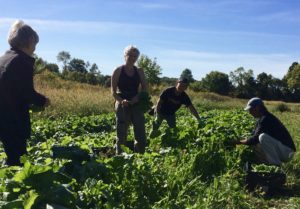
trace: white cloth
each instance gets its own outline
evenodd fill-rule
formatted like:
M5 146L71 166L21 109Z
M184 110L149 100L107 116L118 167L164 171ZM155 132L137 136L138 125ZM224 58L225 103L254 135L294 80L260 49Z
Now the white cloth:
M256 149L257 153L259 153L258 156L261 160L266 162L270 164L279 165L283 162L287 162L293 158L294 152L291 148L284 145L278 140L277 140L269 135L264 133L263 133L259 135L259 144L257 144Z

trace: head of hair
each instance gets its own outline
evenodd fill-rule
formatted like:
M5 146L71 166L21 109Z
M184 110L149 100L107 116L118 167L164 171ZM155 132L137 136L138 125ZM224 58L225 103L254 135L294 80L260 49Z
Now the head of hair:
M136 46L131 45L127 46L124 50L124 56L125 56L132 52L136 53L139 57L140 53L140 52Z
M178 83L182 83L188 85L189 83L188 79L183 77L180 77L177 81Z
M8 42L12 48L20 49L28 47L32 40L36 43L40 42L39 41L39 37L37 33L28 25L23 22L24 21L18 20L14 22L11 27L8 34Z

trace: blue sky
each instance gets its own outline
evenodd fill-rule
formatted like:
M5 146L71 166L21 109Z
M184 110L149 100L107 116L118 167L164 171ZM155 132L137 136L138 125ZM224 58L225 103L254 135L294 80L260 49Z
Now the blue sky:
M1 0L0 25L0 49L2 54L8 47L6 39L8 30L12 22L17 19L21 19L34 28L40 36L40 42L37 47L36 54L49 62L57 63L56 56L61 51L68 51L73 58L78 58L97 64L101 72L106 75L110 75L115 67L123 64L123 49L128 45L132 44L137 46L141 52L152 59L156 56L158 64L163 68L162 76L178 77L185 68L190 68L195 79L199 80L212 70L217 70L228 74L239 67L253 70L255 75L265 72L281 79L286 73L289 66L295 61L299 62L300 48L300 1L296 0L205 0L162 0L158 1L130 0L30 0L23 1L11 0Z

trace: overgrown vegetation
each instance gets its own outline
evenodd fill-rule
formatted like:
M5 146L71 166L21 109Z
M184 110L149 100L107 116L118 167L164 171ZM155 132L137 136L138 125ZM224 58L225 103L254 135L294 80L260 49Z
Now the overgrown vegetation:
M161 127L161 135L149 140L146 155L133 154L130 149L126 149L127 154L119 156L114 156L113 145L116 134L115 129L115 119L112 106L113 101L108 88L67 81L45 72L35 77L36 88L51 98L52 104L45 112L34 113L33 120L32 136L29 142L28 155L23 160L25 164L24 168L12 167L1 167L0 172L0 202L1 208L19 208L34 209L45 208L46 204L55 204L70 208L219 208L300 208L300 196L299 179L300 157L298 151L292 161L284 165L283 170L288 174L288 180L285 188L277 195L271 197L263 196L262 192L249 193L245 190L244 178L245 172L243 168L245 162L252 158L251 149L244 146L236 147L229 146L227 142L248 135L253 128L254 120L248 113L242 110L246 101L210 93L197 93L192 91L188 92L200 113L203 123L200 127L197 122L184 107L177 115L178 121L177 128L170 130L164 122ZM300 125L299 104L267 102L267 106L282 120L289 130L299 150L300 135L298 130ZM79 148L89 155L74 153L65 154L63 158L54 153L57 145L66 149L70 146ZM162 87L151 88L151 97L155 101ZM277 111L276 106L282 104L286 105L291 111ZM148 133L151 128L151 117L146 115L146 128ZM2 149L0 156L0 163L2 163L5 155ZM131 141L133 137L132 130L128 137Z
M276 78L269 74L262 72L255 77L252 69L247 70L242 67L239 67L228 74L214 70L198 81L193 77L192 70L185 68L179 77L184 77L191 83L190 87L193 91L200 92L212 92L237 98L242 98L247 99L256 96L266 100L277 100L289 102L300 102L300 66L298 62L294 62L287 70L287 72L282 79ZM35 67L37 74L45 69L55 73L65 80L69 80L108 87L110 86L110 75L103 75L95 63L91 64L81 59L76 58L72 58L69 52L63 51L58 53L57 60L63 63L63 68L59 71L57 63L49 63L41 58L37 59ZM157 62L156 57L152 60L147 56L142 54L137 62L137 66L143 69L147 80L150 85L160 85L164 86L169 85L175 85L177 78L159 77L162 73L163 70Z

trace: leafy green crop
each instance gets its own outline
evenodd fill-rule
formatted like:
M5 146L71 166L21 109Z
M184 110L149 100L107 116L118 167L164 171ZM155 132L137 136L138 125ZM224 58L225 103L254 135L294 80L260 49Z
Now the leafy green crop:
M153 104L151 101L151 96L147 93L149 92L143 91L141 91L138 95L138 107L139 107L141 111L146 112L150 110L152 108Z
M236 110L213 110L201 113L201 125L184 110L179 110L177 116L177 128L169 129L166 123L161 124L160 131L153 138L148 139L146 153L142 155L133 153L124 153L115 157L112 152L116 135L114 114L95 115L86 117L72 116L54 119L41 119L33 121L32 136L29 141L28 154L24 159L24 167L1 167L0 172L0 208L19 208L34 209L45 208L45 204L56 204L72 209L113 208L253 208L253 202L244 189L243 179L245 174L243 168L244 162L253 160L253 152L246 147L227 147L228 141L235 140L247 135L254 126L254 122L247 112ZM140 96L141 108L145 111L152 106L149 95L143 92ZM146 115L146 123L147 132L151 130L150 117ZM134 133L129 133L128 140L134 140ZM0 164L4 158L0 157Z

